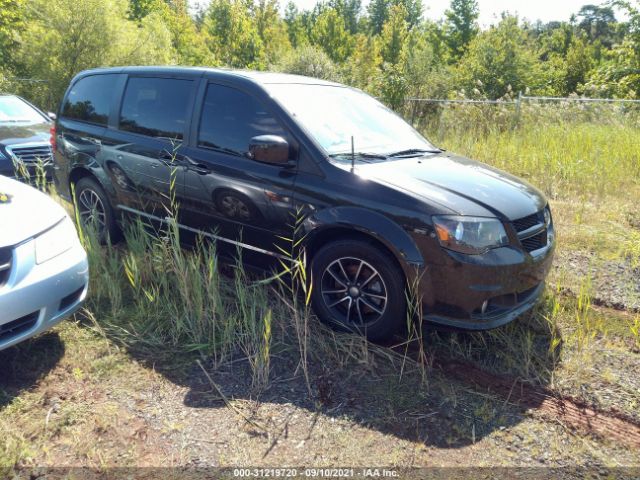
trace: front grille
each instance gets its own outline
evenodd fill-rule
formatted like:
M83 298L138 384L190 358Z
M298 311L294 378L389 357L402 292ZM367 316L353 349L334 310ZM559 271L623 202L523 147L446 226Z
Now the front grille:
M539 249L546 247L548 243L548 236L546 228L545 230L534 236L521 240L522 245L527 252L532 252Z
M11 271L12 255L12 248L0 248L0 287L5 285L9 277Z
M39 162L41 162L45 165L51 163L53 158L51 145L42 144L44 145L19 146L19 145L6 147L10 154L12 154L15 159L20 161L27 165L35 165Z
M2 325L0 325L0 342L4 342L10 340L10 339L30 330L36 325L40 313L37 311Z
M544 224L544 215L542 211L513 221L514 227L518 233L522 232L539 224Z

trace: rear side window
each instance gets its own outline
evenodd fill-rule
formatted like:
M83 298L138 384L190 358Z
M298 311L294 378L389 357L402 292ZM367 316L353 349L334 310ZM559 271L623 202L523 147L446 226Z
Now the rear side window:
M105 74L103 75L93 75L82 78L74 84L68 94L62 109L62 116L68 118L79 120L106 126L108 122L109 111L116 85L118 75L114 74Z
M210 84L208 87L202 112L198 138L198 146L205 148L218 149L229 149L236 152L247 152L250 138L261 135L274 135L285 136L285 130L257 99L241 91L225 86Z
M120 117L119 129L153 137L174 140L183 140L192 93L194 88L194 82L190 80L159 78L144 78L132 77L128 81L124 96Z

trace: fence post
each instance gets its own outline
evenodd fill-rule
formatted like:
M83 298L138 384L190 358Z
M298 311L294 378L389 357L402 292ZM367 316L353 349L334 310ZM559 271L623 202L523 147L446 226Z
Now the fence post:
M523 91L519 91L518 96L516 102L516 116L515 121L514 128L516 128L520 125L521 115L522 92Z
M412 107L411 121L411 125L415 127L415 119L417 107L417 103L419 102L410 99L409 101L413 104Z

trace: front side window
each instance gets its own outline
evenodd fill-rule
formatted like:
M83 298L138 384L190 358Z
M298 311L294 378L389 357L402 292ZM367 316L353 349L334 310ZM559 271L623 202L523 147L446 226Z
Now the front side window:
M227 151L231 153L239 153L243 154L247 152L251 138L262 135L272 135L285 136L285 131L278 122L257 99L236 89L211 83L208 87L203 107L198 137L198 147Z
M62 116L69 118L107 126L110 107L112 101L118 75L114 74L105 74L103 75L95 75L84 77L74 84L68 94L62 109Z
M131 77L128 81L124 96L119 123L119 129L152 137L168 139L172 141L183 140L187 123L187 117L194 85L193 81L180 79Z

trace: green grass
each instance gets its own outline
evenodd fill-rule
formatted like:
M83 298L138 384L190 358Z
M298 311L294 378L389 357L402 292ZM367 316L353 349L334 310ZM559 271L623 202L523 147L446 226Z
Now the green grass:
M544 191L551 199L570 199L581 200L610 195L624 199L629 195L637 195L640 185L640 136L638 127L587 124L583 123L557 124L539 124L529 122L515 130L506 130L480 134L451 129L434 136L434 141L452 151L480 160L523 178Z
M387 400L378 424L400 429L404 410L419 410L423 400L434 396L442 405L472 404L471 418L446 420L442 425L454 445L458 436L468 436L480 424L490 433L504 403L469 385L457 385L429 368L433 357L471 362L495 373L512 375L533 384L548 386L632 414L640 399L624 373L639 368L640 318L636 313L601 308L593 304L593 283L590 277L573 278L570 265L553 274L543 300L532 313L503 328L483 333L445 333L415 327L411 336L421 347L405 357L403 348L392 349L371 344L354 335L336 334L319 323L308 308L308 280L302 276L305 258L294 259L294 282L252 277L238 265L222 268L218 260L215 244L199 243L195 249L183 250L177 229L172 224L159 235L151 234L139 221L125 231L126 243L100 248L90 234L83 236L91 264L90 294L84 311L58 331L67 347L60 350L56 366L28 383L39 387L15 391L8 387L0 389L0 426L6 437L0 452L0 466L55 461L61 450L73 450L72 458L97 466L115 462L101 457L98 431L117 431L110 439L116 456L121 412L111 400L103 403L99 414L91 410L90 387L100 391L145 392L158 371L167 378L182 383L197 360L210 371L243 361L248 367L250 397L288 378L301 377L308 396L322 408L317 386L331 371L363 378L379 375L386 380L366 388ZM608 260L640 262L640 133L630 123L537 122L525 116L518 129L493 127L465 128L479 119L473 116L433 129L432 139L447 149L480 160L527 179L550 196L559 238L559 252L590 252L597 266ZM68 390L74 399L45 418L52 406L48 397ZM30 342L35 354L18 356L39 361L52 357L46 344ZM336 403L349 401L338 388L333 393ZM401 386L404 378L416 379L409 390ZM135 453L128 452L124 464L135 464ZM85 435L95 436L89 443L78 440Z

